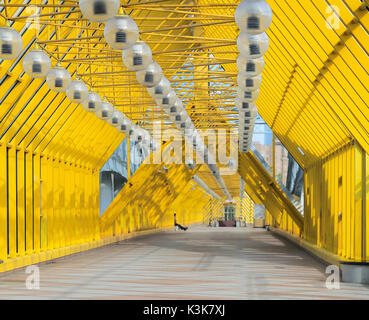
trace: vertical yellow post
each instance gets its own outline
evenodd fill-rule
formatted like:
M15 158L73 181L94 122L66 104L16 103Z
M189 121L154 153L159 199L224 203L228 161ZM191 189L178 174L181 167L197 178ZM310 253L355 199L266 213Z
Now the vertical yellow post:
M347 198L347 224L346 231L347 235L348 253L348 258L353 258L354 254L354 241L353 237L354 233L353 229L354 223L354 207L353 203L354 191L355 177L352 173L351 175L348 174L347 176L349 196ZM348 173L353 172L354 168L354 153L352 150L348 155L347 159L348 163L347 167Z
M72 182L71 173L71 167L69 163L65 161L63 161L63 172L65 176L64 183L64 206L61 207L64 208L64 229L66 240L66 241L65 245L68 246L72 245L73 231L74 221L72 221L71 214L71 209L72 203L71 205L72 197L72 185L71 180Z
M26 254L32 254L34 249L33 230L33 191L33 156L32 152L28 151L25 156L26 158L26 187L25 185L26 191L26 220L25 224L26 228Z
M130 167L130 139L128 135L127 138L127 180L131 179L130 178L130 170L131 172Z
M17 196L18 204L17 202L18 212L18 256L24 256L25 252L25 169L25 154L23 150L19 150L17 153Z
M34 249L36 253L40 252L40 220L41 214L40 210L41 206L40 197L41 197L40 190L41 185L40 172L41 169L40 164L40 154L34 154L33 161L33 178L34 176L33 185L34 197L33 202L34 206L33 210L34 214L33 216L34 222L33 220L34 228Z
M342 246L343 242L342 222L343 214L343 203L344 199L343 188L343 170L344 172L343 163L344 153L339 157L338 162L338 182L337 180L338 188L337 198L338 204L337 211L338 231L337 229L338 237L338 255L342 256L343 250Z
M347 227L348 213L347 209L348 197L346 196L348 193L347 184L348 186L348 177L347 173L348 169L347 164L348 164L347 160L350 150L348 147L342 158L342 168L343 166L342 175L342 198L345 194L345 199L342 199L342 256L347 259L348 253L348 245L347 240L348 242Z
M53 171L52 169L52 185L53 199L52 203L53 211L53 221L52 228L53 232L52 234L54 245L54 249L59 248L62 246L61 241L62 232L61 231L61 222L59 202L60 195L59 178L59 163L58 159L54 158L52 160Z
M64 210L62 210L64 205L63 196L63 192L62 190L63 186L61 181L64 175L63 171L61 167L63 163L59 159L55 159L54 164L55 164L54 183L55 187L54 189L55 195L54 207L56 210L56 221L55 230L57 235L58 243L58 248L62 248L65 247L65 243L64 224Z
M95 239L95 235L94 214L94 207L95 203L94 198L94 187L93 180L94 182L93 174L92 170L87 170L86 174L87 182L87 196L86 194L87 207L88 213L87 211L88 227L89 240L91 241Z
M85 227L86 225L84 220L85 218L85 203L84 199L85 187L84 171L80 165L76 165L75 167L78 173L78 180L75 181L77 195L76 196L76 208L74 208L78 211L76 213L77 227L77 242L78 244L82 243L86 241L85 232Z
M41 223L40 227L41 237L41 241L40 245L41 247L41 251L49 250L48 245L47 236L48 238L48 215L49 209L47 205L48 193L47 187L48 167L48 160L46 156L42 154L41 159L41 174L40 178L41 184L40 182L41 205Z
M364 213L365 221L364 227L365 229L365 234L364 238L365 248L365 254L364 256L366 261L369 261L369 219L368 215L369 209L369 188L367 184L365 186L365 203L364 201L365 209ZM365 177L364 181L369 181L369 154L365 153L365 173L364 177Z
M46 203L47 209L47 237L48 249L50 250L55 249L55 241L54 243L55 231L54 210L53 203L54 191L53 174L54 170L53 165L54 162L51 157L47 157L47 177L45 178L46 184L45 192L47 193L47 205Z
M79 195L78 188L78 178L79 172L77 167L74 163L69 163L70 173L70 188L71 192L69 198L69 203L70 213L69 217L70 221L69 223L71 230L71 244L73 245L78 243L80 234L78 229L80 205L77 199Z
M354 257L355 261L361 261L362 257L362 236L363 232L362 224L363 202L363 156L361 146L355 145L355 174L354 197L355 201L354 208L353 224L354 238L353 237L354 243Z
M93 181L94 189L92 190L94 198L93 216L94 229L95 239L99 239L100 230L99 229L99 172L100 171L96 170L93 173Z
M0 142L0 260L5 261L7 258L7 166L6 145Z
M276 153L275 146L275 135L273 132L273 147L272 149L273 155L272 159L273 163L272 165L273 169L273 179L275 182L276 178L276 173L275 166L276 168L275 153Z
M13 147L9 147L7 153L8 151L8 174L7 172L8 180L8 231L9 235L8 238L9 244L8 242L9 250L9 257L14 258L16 255L16 250L17 226L16 228L17 223L16 214L17 216L16 185L16 149Z

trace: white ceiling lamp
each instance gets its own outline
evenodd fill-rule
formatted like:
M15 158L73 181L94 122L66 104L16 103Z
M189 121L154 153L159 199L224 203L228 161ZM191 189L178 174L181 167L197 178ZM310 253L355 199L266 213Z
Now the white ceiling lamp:
M49 56L44 52L40 49L33 49L26 54L23 60L23 68L27 75L28 75L33 78L41 78L47 75L51 67L51 60Z
M79 6L82 13L84 17L94 22L104 22L110 19L115 16L118 12L120 5L120 0L79 0Z
M169 108L169 115L172 116L179 113L180 112L184 110L184 107L182 101L179 99L177 99L175 103Z
M250 35L245 32L241 32L237 39L237 46L240 53L247 58L251 59L255 59L264 56L267 51L269 47L269 41L268 36L264 33L257 35Z
M119 50L124 50L129 48L133 46L137 41L139 37L139 30L136 23L132 18L127 15L119 14L108 20L105 26L104 31L104 35L105 39L110 46L114 49Z
M174 121L173 122L178 126L182 123L187 119L189 118L189 117L186 111L183 108L183 110L175 114L173 118Z
M242 74L238 74L237 78L237 82L239 89L244 90L250 91L254 91L260 88L262 81L262 76L260 75L253 77L249 77L246 75Z
M235 20L237 25L241 30L250 34L259 34L264 32L268 29L271 24L273 15L272 10L266 1L262 0L243 0L239 5L236 10L235 15Z
M75 103L81 103L88 98L88 88L82 81L78 80L74 80L72 81L71 81L66 90L66 94L69 100Z
M151 62L152 64L152 52L150 48L146 43L142 42L136 42L133 46L127 49L122 52L122 57L123 61L127 68L133 71L137 71L146 69Z
M184 119L186 120L180 122L179 125L179 129L183 131L184 130L190 129L193 125L191 118L188 115L188 117Z
M63 67L61 67L59 63L56 66L48 72L47 76L46 81L50 89L55 92L65 92L71 81L71 77L68 71L68 70Z
M100 108L97 110L96 114L98 118L102 120L109 121L111 118L113 114L114 108L109 102L105 101L104 100L101 104Z
M245 102L253 102L258 98L259 94L259 89L252 91L246 89L242 89L238 88L237 92L236 101Z
M156 86L152 87L148 87L147 89L150 96L155 99L161 99L169 94L170 91L172 90L171 85L168 79L164 76L163 75L160 81Z
M124 118L124 115L118 110L114 110L111 117L108 121L109 124L114 127L119 128Z
M261 74L264 68L265 62L264 63L264 58L262 57L255 59L250 59L240 54L236 61L238 70L240 74L243 74L249 77L253 77Z
M87 98L81 104L84 110L88 112L93 112L95 113L100 108L102 101L101 97L96 93L92 91L89 91L88 94Z
M127 136L129 136L132 125L131 121L128 118L124 117L121 121L118 127L118 129L119 131Z
M7 60L11 60L16 58L20 53L23 47L23 41L21 36L15 29L8 26L4 26L0 27L0 59Z
M176 102L178 99L178 98L174 90L171 90L167 95L161 98L156 100L156 103L160 106L164 108L164 110L169 110L171 106L173 106Z
M162 69L155 61L151 63L143 70L137 71L136 74L137 81L143 86L146 87L155 87L160 81L162 77Z
M255 116L256 118L258 111L257 107L254 103L244 102L241 104L237 105L239 112L239 116Z

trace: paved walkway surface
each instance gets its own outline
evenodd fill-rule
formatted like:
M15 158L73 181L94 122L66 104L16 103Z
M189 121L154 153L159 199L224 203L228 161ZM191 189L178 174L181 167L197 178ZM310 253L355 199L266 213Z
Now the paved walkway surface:
M167 232L128 240L112 246L97 249L40 266L40 290L27 290L25 284L26 279L29 275L22 269L0 276L0 299L369 299L369 286L354 284L342 284L338 290L328 290L325 285L326 279L325 266L289 242L280 239L263 229L241 228L217 228L195 227L185 232Z

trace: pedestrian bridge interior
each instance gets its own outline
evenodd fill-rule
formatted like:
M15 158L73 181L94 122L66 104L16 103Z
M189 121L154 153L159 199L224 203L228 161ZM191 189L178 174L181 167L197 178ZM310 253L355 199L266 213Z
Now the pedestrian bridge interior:
M239 111L235 105L238 69L236 61L240 53L236 42L240 31L235 21L235 11L241 1L219 0L120 0L119 14L130 16L137 24L140 42L146 43L198 131L212 130L217 133L216 154L224 151L231 160L225 163L218 160L213 167L205 163L189 162L184 149L180 151L179 161L166 162L156 156L162 152L172 155L173 138L170 133L177 125L138 80L138 76L122 62L122 50L111 48L104 34L105 23L91 21L82 14L78 0L1 0L0 5L0 26L6 25L16 30L22 39L22 47L15 59L0 59L0 299L32 296L46 298L118 298L131 299L274 298L369 298L368 285L347 283L337 292L325 289L325 265L337 265L341 271L347 266L369 268L369 72L369 0L266 0L273 12L273 20L266 33L269 39L259 96L256 101L257 111L253 144L246 151L238 149ZM32 78L24 69L24 57L35 48L47 54L52 66L65 68L73 80L80 81L119 111L138 128L143 129L159 141L157 148L141 149L136 136L123 133L110 123L71 100L65 93L52 90L45 78ZM40 264L45 286L35 294L24 289L24 267ZM269 143L256 139L260 127L269 132ZM177 223L189 227L188 231L174 230L174 212ZM360 271L364 275L357 282L369 281L368 271ZM115 280L125 283L123 290ZM210 147L210 137L203 142Z

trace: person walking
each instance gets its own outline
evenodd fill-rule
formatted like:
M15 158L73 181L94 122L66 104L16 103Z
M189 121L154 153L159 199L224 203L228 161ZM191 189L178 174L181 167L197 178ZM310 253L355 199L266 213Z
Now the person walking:
M177 223L176 217L176 213L174 213L174 226L177 227L182 230L186 231L188 228L189 227L184 227L181 225Z

